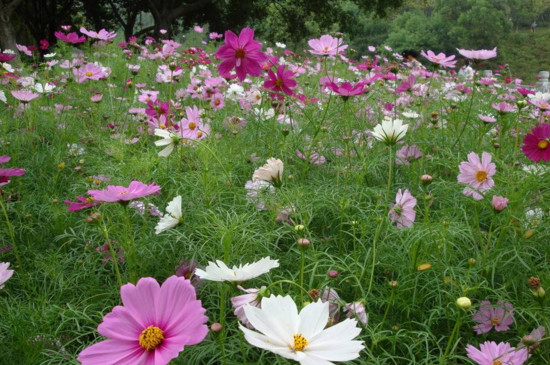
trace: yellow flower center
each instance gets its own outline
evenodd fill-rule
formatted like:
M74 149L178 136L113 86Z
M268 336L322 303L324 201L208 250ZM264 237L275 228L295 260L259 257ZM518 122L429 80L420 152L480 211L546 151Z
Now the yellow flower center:
M165 124L161 124L159 125L160 129L166 129L166 125Z
M494 360L492 363L492 365L502 365L502 362L499 360Z
M238 58L243 58L245 57L245 53L244 49L237 49L235 53L235 57Z
M540 140L537 145L539 149L544 150L549 147L549 142L546 140Z
M197 138L201 138L203 135L204 134L200 131L198 131L197 134Z
M303 351L304 349L309 343L305 337L301 334L294 334L293 337L293 348L292 346L291 350L293 349L295 351Z
M94 74L93 73L89 71L84 74L88 77L90 77Z
M86 199L86 203L92 203L94 200L94 198L90 196L91 197L87 197Z
M188 126L190 130L194 130L197 126L196 123L192 122L191 121L188 125Z
M154 350L160 346L164 340L164 332L158 327L151 325L144 329L141 333L139 337L139 345L146 350L150 351Z
M475 178L478 182L482 182L486 180L487 178L487 172L483 170L480 170L476 172Z
M277 79L275 82L275 86L279 87L280 89L283 85L283 80L281 79Z
M329 47L328 46L324 46L323 50L324 52L328 52L329 51Z
M438 62L442 59L436 56L433 57L433 58L435 62Z
M497 326L495 325L500 325L501 323L501 321L499 317L495 317L491 318L490 322L491 324Z

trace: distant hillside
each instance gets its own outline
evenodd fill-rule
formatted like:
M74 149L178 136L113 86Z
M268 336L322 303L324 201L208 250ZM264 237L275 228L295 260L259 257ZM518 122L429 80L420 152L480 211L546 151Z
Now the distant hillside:
M524 80L524 84L529 84L536 81L535 75L542 70L550 71L550 43L548 40L550 37L550 28L537 28L535 32L528 30L522 30L510 33L507 39L502 41L502 45L499 49L499 61L503 64L509 64L511 71L519 77Z

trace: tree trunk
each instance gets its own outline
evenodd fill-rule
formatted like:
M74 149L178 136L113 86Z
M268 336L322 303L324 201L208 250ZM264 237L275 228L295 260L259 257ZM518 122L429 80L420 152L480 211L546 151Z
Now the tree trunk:
M0 1L0 48L13 50L14 52L18 53L16 46L16 38L15 31L11 22L11 16L16 7L24 0L12 0L11 2L5 3L1 0Z

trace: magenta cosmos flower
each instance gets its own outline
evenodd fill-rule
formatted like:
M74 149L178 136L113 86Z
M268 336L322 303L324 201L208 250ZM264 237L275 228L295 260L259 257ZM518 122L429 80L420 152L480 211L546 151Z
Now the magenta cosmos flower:
M542 123L532 129L530 133L525 136L523 143L522 149L525 155L530 159L535 162L544 161L550 161L550 124L546 123Z
M498 332L509 330L509 326L513 323L513 318L514 312L513 307L510 303L506 303L502 301L498 301L496 305L492 305L489 301L482 301L480 305L480 310L475 312L472 318L478 324L473 328L478 335L489 332L493 327Z
M428 51L427 53L423 51L420 54L431 62L440 66L443 68L454 68L456 65L455 55L447 56L443 53L440 53L436 55L433 51L429 50Z
M403 192L399 189L396 196L396 202L391 211L390 212L390 219L394 222L396 222L397 227L408 227L412 226L415 219L416 215L414 208L417 202L416 198L411 195L408 189Z
M492 156L486 152L482 152L482 156L481 161L475 152L468 153L468 162L464 161L460 163L459 168L460 173L457 178L459 182L469 185L464 189L463 194L467 196L472 196L476 200L480 200L484 197L479 193L490 190L494 185L494 181L492 177L496 172L496 165L491 162Z
M268 70L268 79L264 83L264 87L278 93L284 93L288 95L293 95L292 88L296 87L297 83L293 78L295 74L289 70L285 70L286 66L282 65L277 68L277 73L275 74L272 70ZM274 96L279 99L283 99L282 95L278 94L271 94L273 98Z
M261 51L262 45L261 43L253 39L254 35L254 30L248 27L241 30L239 36L229 30L225 32L225 44L220 47L215 55L216 59L223 59L224 61L219 64L218 69L220 75L226 78L232 78L230 71L235 69L238 78L242 81L245 79L246 75L257 76L261 75L262 71L261 63L267 60L267 56Z
M196 298L196 292L190 281L182 277L171 276L160 286L154 278L143 278L138 281L137 285L127 284L121 287L121 298L124 306L115 306L112 311L104 317L103 321L98 327L98 332L109 339L90 346L79 354L78 361L84 365L129 365L133 364L148 365L165 365L178 356L185 346L200 343L208 333L206 322L205 310Z
M342 51L348 48L348 45L343 45L343 40L340 38L334 38L329 35L323 35L318 39L312 39L307 42L312 49L308 51L313 54L321 55L326 56L333 56Z
M86 42L86 38L83 36L79 37L77 33L76 32L72 32L68 34L65 34L61 32L58 31L54 33L55 37L67 43L75 44L80 43Z
M23 103L28 103L34 99L39 97L39 95L40 94L25 90L12 90L11 92L12 96L18 100Z
M363 94L369 90L365 88L365 83L360 82L354 85L351 83L346 81L339 85L333 82L326 83L326 85L330 90L339 95L346 101L350 96L355 96Z
M489 50L484 49L480 50L475 50L457 49L460 54L466 58L480 60L484 60L496 57L497 55L497 47L493 48L495 49Z
M0 52L0 62L8 62L15 58L16 56L16 54L14 53L4 53Z
M513 347L508 343L502 342L498 344L492 341L487 341L480 345L480 350L471 345L466 346L467 356L478 364L481 365L521 365L528 359L529 355L527 348L523 348L517 349Z
M68 210L71 211L77 211L89 208L101 204L98 202L94 201L93 197L82 197L80 196L76 198L79 202L74 202L67 200L63 202L68 205Z
M134 199L138 199L153 194L160 193L161 187L153 183L147 184L137 181L132 181L128 187L108 185L107 189L103 190L88 190L88 194L96 201L107 202L128 202Z
M115 32L110 32L105 29L102 29L98 32L94 31L90 31L83 27L80 27L80 32L88 36L88 37L97 39L105 41L110 41L114 38L116 37L117 33Z
M10 182L9 177L14 176L21 176L25 174L26 170L25 169L17 168L0 168L0 186L6 185ZM4 155L0 157L0 165L4 163L8 162L12 159L8 156Z

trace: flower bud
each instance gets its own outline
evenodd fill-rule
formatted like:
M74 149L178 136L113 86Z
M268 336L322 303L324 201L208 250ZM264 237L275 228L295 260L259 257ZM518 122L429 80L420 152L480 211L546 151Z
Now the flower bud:
M466 297L461 297L456 300L456 305L460 308L467 310L472 306L472 303L470 299Z
M536 290L532 290L532 294L537 298L544 298L545 294L545 290L541 287L540 287Z
M330 278L334 278L338 277L339 274L338 271L334 270L329 270L327 273L327 274Z
M421 181L422 183L427 185L431 183L433 179L431 175L425 174L421 176Z
M301 224L299 224L295 226L294 229L297 232L302 232L305 228L305 226Z
M299 238L297 242L299 246L308 246L310 245L310 241L306 238Z
M218 332L222 330L222 326L221 324L216 322L217 323L213 323L210 328L212 332Z
M394 280L393 280L389 282L389 286L392 288L394 288L398 286L398 281Z

